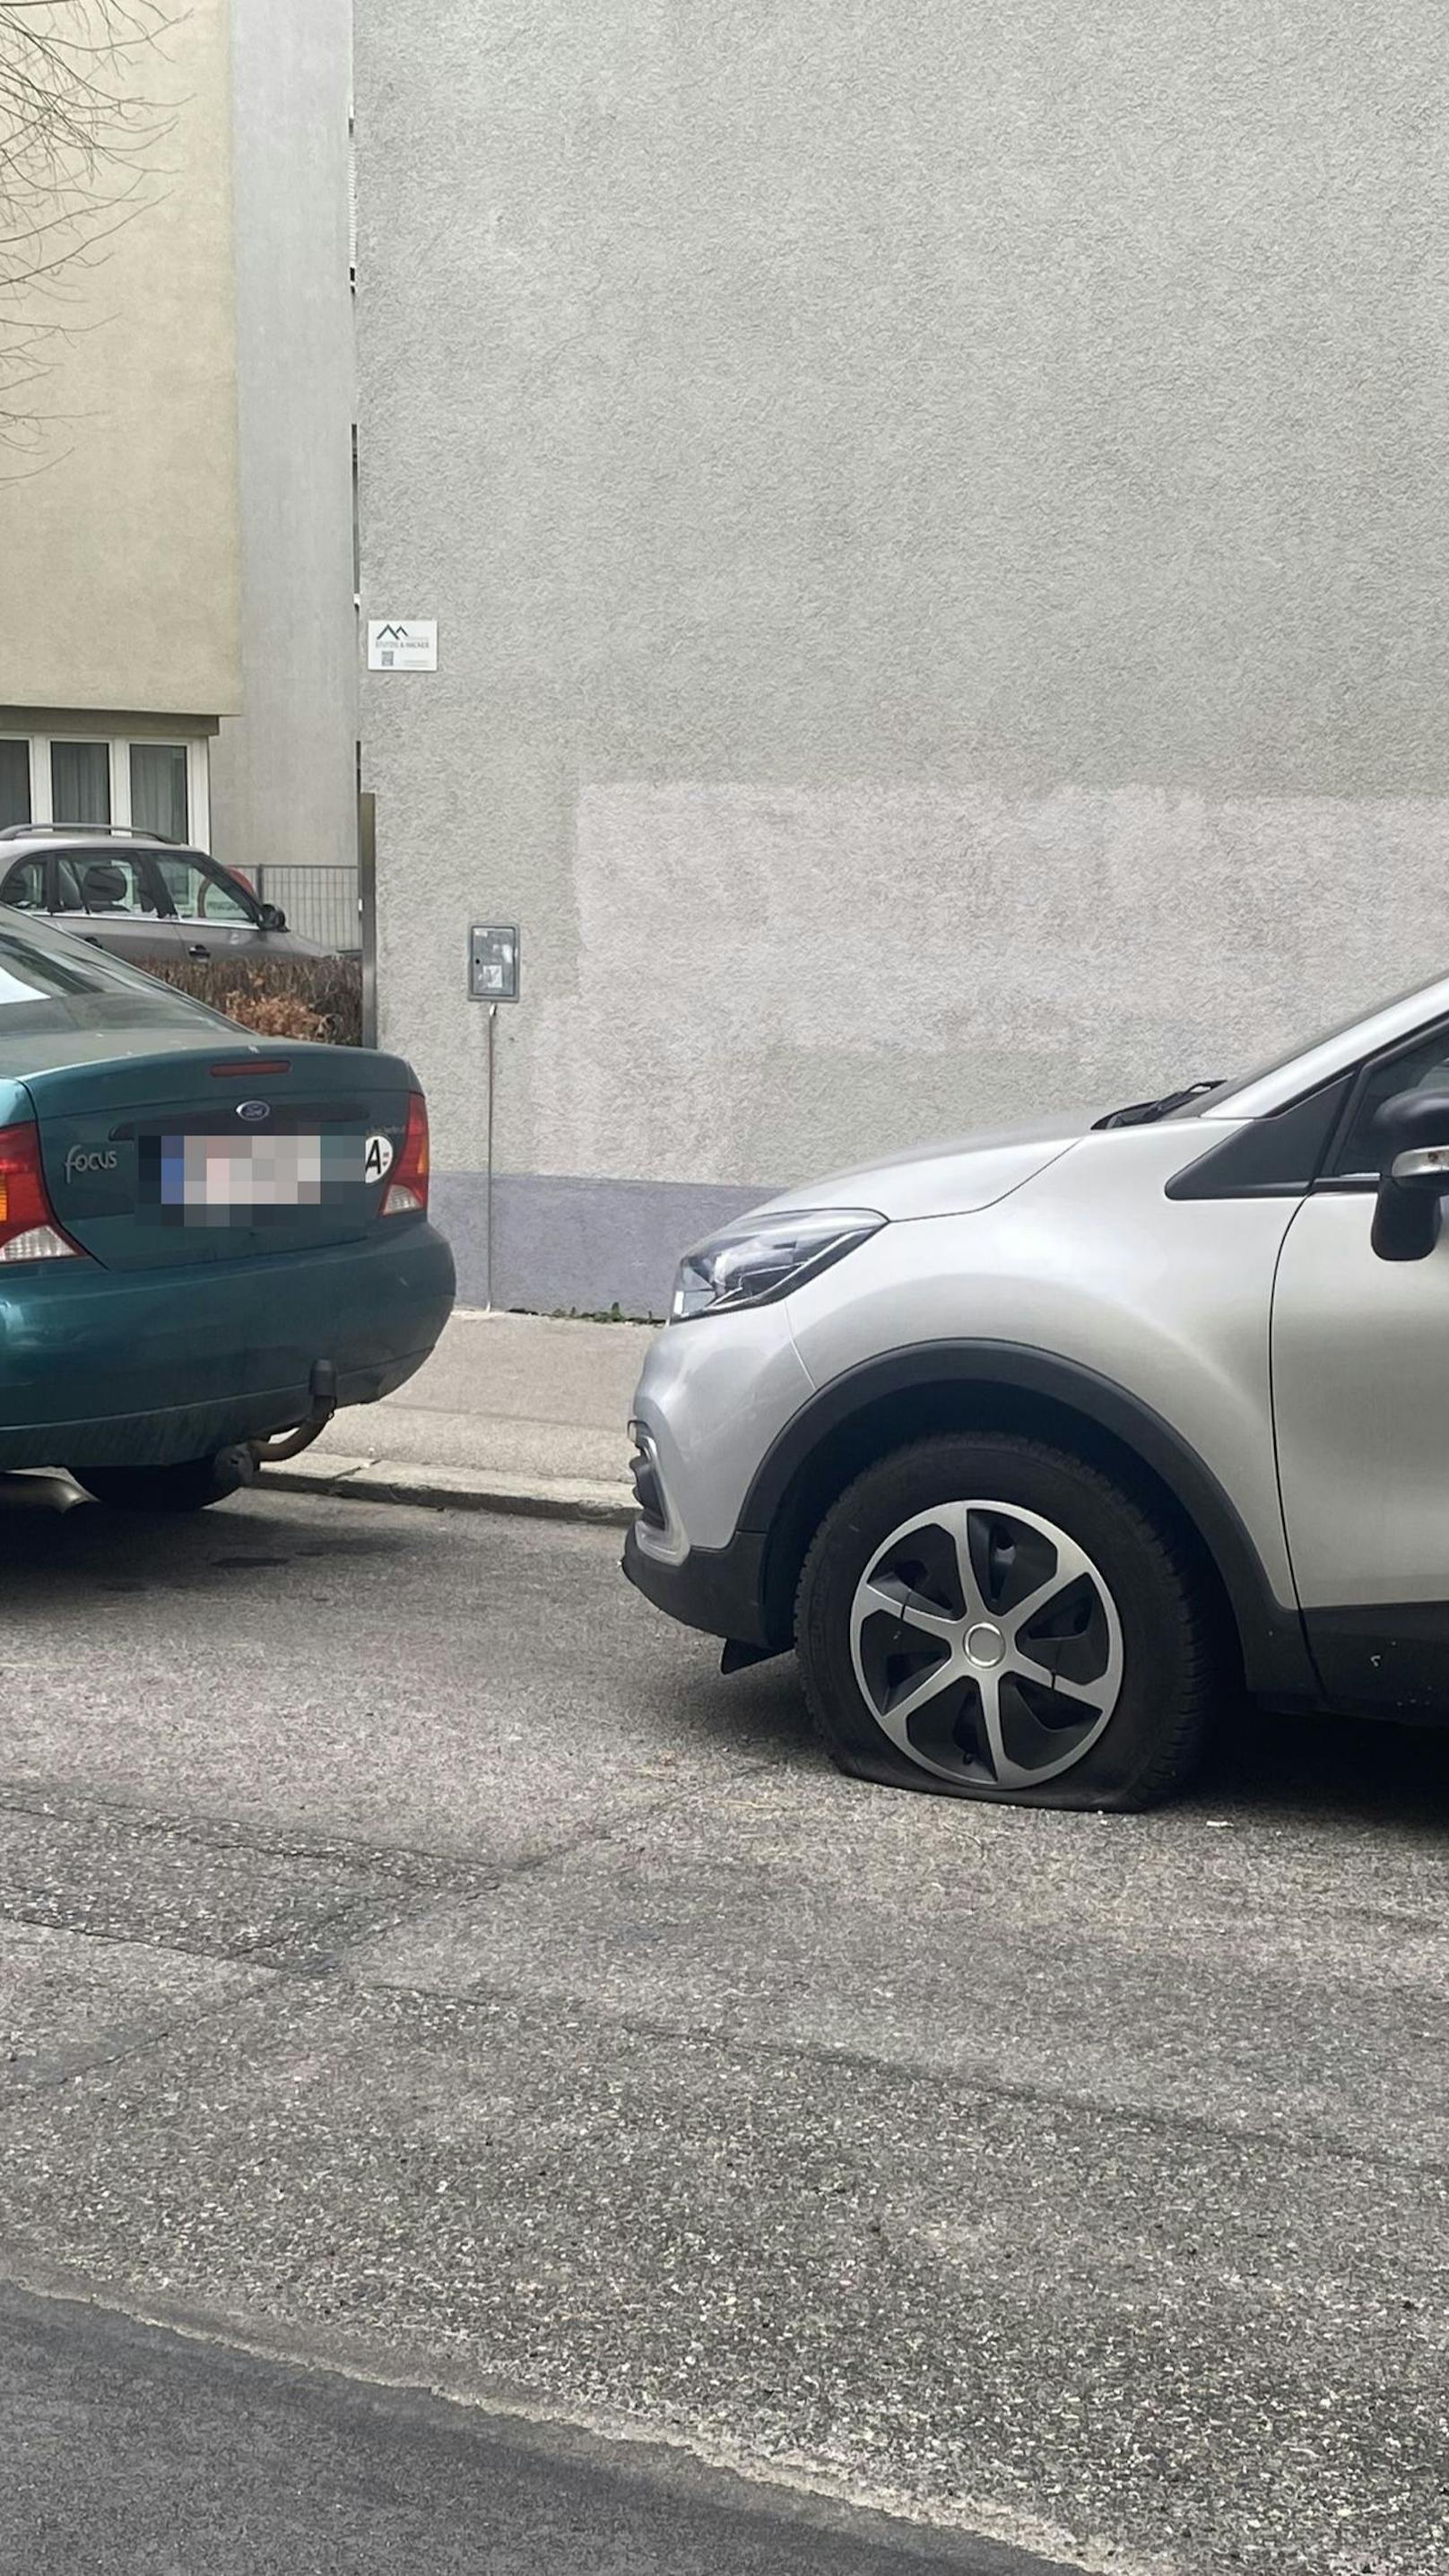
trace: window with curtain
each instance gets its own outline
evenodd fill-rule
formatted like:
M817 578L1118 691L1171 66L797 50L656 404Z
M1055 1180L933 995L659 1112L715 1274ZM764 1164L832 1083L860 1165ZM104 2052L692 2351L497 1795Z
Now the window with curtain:
M67 826L107 826L111 819L110 778L109 743L55 740L51 743L52 809L54 821Z
M0 826L29 823L32 819L30 784L30 754L28 741L0 737Z
M184 844L188 838L187 757L185 745L133 741L129 750L132 825Z

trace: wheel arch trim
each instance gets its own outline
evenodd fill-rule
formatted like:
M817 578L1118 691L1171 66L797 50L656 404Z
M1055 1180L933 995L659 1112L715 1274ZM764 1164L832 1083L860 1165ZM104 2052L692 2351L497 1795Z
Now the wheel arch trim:
M1321 1691L1297 1607L1278 1601L1250 1533L1230 1496L1200 1456L1161 1415L1114 1381L1071 1358L1008 1342L965 1338L921 1343L874 1357L825 1385L786 1425L762 1460L741 1510L738 1531L768 1541L779 1528L782 1510L798 1480L825 1442L884 1400L944 1384L1042 1400L1088 1421L1133 1455L1165 1489L1194 1530L1218 1573L1238 1630L1248 1688L1265 1696L1319 1699Z

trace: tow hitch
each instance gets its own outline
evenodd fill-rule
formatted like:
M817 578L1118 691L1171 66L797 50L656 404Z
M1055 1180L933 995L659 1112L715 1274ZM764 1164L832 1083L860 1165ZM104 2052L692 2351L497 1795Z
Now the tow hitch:
M315 1442L332 1418L337 1408L337 1374L335 1364L325 1360L314 1363L309 1380L311 1407L305 1419L292 1430L266 1441L253 1441L247 1445L258 1466L282 1462L298 1455Z

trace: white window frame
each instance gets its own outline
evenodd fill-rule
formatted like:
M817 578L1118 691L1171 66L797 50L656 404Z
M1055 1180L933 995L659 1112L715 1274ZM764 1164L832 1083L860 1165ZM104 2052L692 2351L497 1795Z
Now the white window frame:
M205 736L186 737L188 768L188 817L190 845L209 854L211 831L209 770L209 743Z
M53 823L51 743L69 741L106 742L109 754L111 825L126 828L132 820L130 754L132 742L182 744L187 754L187 787L190 847L210 853L209 740L204 736L177 734L118 735L99 724L93 727L69 727L53 732L5 736L30 741L31 822L37 826Z
M32 823L48 825L55 820L51 758L52 742L104 743L108 750L110 781L110 819L113 825L124 818L117 812L117 744L102 725L69 728L53 733L31 735L31 783Z

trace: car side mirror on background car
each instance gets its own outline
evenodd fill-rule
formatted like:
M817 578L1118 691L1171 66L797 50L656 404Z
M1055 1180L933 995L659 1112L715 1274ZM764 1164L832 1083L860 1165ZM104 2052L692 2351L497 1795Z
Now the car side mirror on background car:
M1373 1120L1373 1130L1381 1149L1380 1179L1371 1232L1372 1249L1383 1260L1398 1262L1422 1260L1434 1250L1439 1236L1444 1195L1449 1192L1449 1092L1405 1092L1384 1103Z
M260 907L259 919L261 928L268 931L286 932L287 920L282 907L270 902L263 902Z

